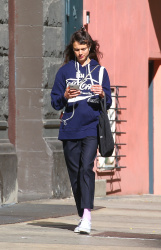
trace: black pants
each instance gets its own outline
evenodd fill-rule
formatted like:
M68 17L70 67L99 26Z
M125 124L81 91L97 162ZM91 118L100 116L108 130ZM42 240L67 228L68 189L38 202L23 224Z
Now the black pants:
M77 140L69 140L63 141L64 154L66 162L70 180L78 212L79 216L82 217L84 208L94 209L93 208L94 199L95 179L95 174L93 170L95 157L97 152L98 142L97 137L91 136L85 138Z

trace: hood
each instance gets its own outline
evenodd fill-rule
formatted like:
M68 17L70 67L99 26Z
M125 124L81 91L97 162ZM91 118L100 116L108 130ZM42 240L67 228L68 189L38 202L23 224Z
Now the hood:
M100 64L96 61L97 60L92 59L91 60L89 63L91 66L95 66ZM81 65L80 63L76 61L75 63L75 60L71 60L70 62L69 60L69 63L74 64L77 62L78 63Z

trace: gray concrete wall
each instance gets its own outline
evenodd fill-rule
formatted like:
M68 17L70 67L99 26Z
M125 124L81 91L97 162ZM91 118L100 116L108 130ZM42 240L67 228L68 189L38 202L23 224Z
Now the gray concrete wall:
M9 77L8 56L9 52L9 43L8 24L8 0L1 0L0 3L0 120L2 120L7 121L8 117L8 95Z
M51 90L53 86L55 77L57 71L63 63L63 53L65 46L65 0L47 0L43 2L43 57L44 61L43 82L43 106L42 113L44 129L43 130L43 136L47 144L48 150L51 152L53 160L52 179L52 183L53 197L59 198L60 197L67 197L71 195L70 185L65 162L62 149L62 144L57 139L60 122L59 118L60 112L54 110L51 106L51 100L50 96Z
M63 54L65 43L65 26L64 28L65 22L65 13L64 7L65 9L64 2L66 1L60 0L47 0L43 2L43 25L44 23L43 30L43 50L44 64L43 87L44 98L43 109L43 119L55 119L59 118L59 113L61 112L54 111L50 103L50 95L51 89L53 85L55 76L57 71L62 64L63 60Z
M55 197L60 198L70 196L71 193L69 181L63 155L61 143L57 139L58 131L60 123L58 119L60 113L53 110L50 103L50 94L56 72L62 63L65 37L64 38L65 0L15 0L15 14L16 18L15 31L15 37L16 41L15 46L15 66L16 76L15 80L16 92L16 149L18 157L18 171L19 197L26 199L46 197Z

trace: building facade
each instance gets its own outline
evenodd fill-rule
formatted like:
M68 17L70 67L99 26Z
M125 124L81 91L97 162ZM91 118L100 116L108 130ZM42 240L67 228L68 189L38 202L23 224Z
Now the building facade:
M116 135L116 143L122 142L127 145L119 145L119 152L119 166L127 166L123 169L113 170L111 176L109 172L98 173L98 179L106 179L107 185L106 193L114 193L121 194L137 194L148 193L161 194L160 181L161 176L160 165L160 156L159 143L161 134L159 130L161 116L160 113L160 97L161 86L160 88L161 77L160 73L161 67L161 24L160 15L161 1L143 0L144 1L126 0L92 1L88 0L84 0L84 10L90 12L90 23L87 27L89 32L97 39L99 40L104 56L101 63L107 68L110 76L111 86L126 86L126 88L120 88L119 96L126 96L126 98L119 98L119 102L120 108L126 108L119 111L119 118L120 122L116 122L116 128L120 131L125 131L125 133Z
M17 169L18 193L20 198L25 199L49 198L54 197L61 198L70 196L71 192L69 180L64 160L61 143L57 139L60 113L52 109L50 103L50 92L53 85L56 72L63 62L63 51L70 38L71 33L84 25L94 39L98 40L104 56L100 63L108 69L113 96L113 109L111 114L116 145L115 153L111 159L103 159L104 167L100 168L100 161L97 160L95 168L97 180L105 182L105 194L144 194L148 193L161 194L160 181L161 176L159 143L161 135L159 127L160 122L161 64L161 23L159 15L161 4L160 0L144 0L140 1L132 0L70 0L0 0L0 28L1 32L0 45L0 144L9 143L15 149L17 160Z

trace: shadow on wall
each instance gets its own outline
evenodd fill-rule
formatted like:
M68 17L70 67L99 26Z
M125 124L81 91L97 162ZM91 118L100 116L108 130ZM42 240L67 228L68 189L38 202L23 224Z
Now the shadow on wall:
M153 81L153 78L157 75L158 71L159 67L160 69L161 64L161 60L154 60L153 63L154 63L153 66L153 73L151 81L152 79Z
M121 169L112 169L114 170L104 171L97 172L98 179L104 179L103 177L107 178L106 179L107 187L106 195L118 194L119 193L122 191L121 188Z
M108 191L107 190L106 195L108 195L117 194L121 192L121 173L120 175L121 169L117 170L119 169L116 169L110 172L112 173L109 175L109 179L107 179L107 183Z
M149 0L149 5L152 18L155 31L159 46L159 47L161 51L161 20L160 16L161 6L161 1L159 0Z

